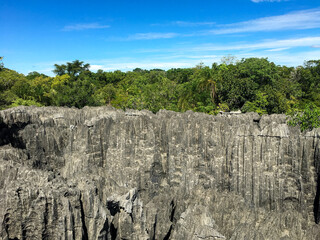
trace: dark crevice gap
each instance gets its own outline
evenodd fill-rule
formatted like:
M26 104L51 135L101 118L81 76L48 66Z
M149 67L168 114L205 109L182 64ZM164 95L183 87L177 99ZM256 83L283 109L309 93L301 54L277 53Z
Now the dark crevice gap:
M4 229L7 236L8 238L9 234L9 230L8 232L9 226L8 222L10 221L10 214L8 213L7 212L4 216L4 218L2 224L4 226L2 226ZM8 239L10 240L10 238Z
M24 223L20 226L22 226L22 240L26 240L27 238L27 232L26 225Z
M114 216L121 211L120 210L119 202L115 201L107 201L107 207L110 212L111 215Z
M170 220L172 223L173 221L176 208L175 203L174 205L174 200L172 200L170 204L172 209L171 211Z
M82 240L86 240L90 239L88 237L88 233L85 221L85 216L84 212L83 203L81 198L83 197L80 194L80 203L81 213L82 229Z
M110 226L110 230L111 240L115 240L117 237L117 227L116 229L113 223L111 223Z
M176 210L176 206L174 202L174 200L172 200L170 204L171 208L170 220L173 224L175 211ZM173 225L171 225L168 232L167 233L163 239L164 240L169 240L170 238L173 227Z
M316 193L314 201L314 209L313 207L314 215L314 220L316 224L319 224L320 220L320 152L319 143L317 143L315 147L314 156L314 166L316 170L317 174L317 186Z
M156 240L155 235L156 235L156 231L157 219L157 213L155 216L155 220L153 228L154 228L153 231L153 235L152 240Z
M26 231L26 226L24 221L21 221L20 225L22 234L22 240L26 240L27 230ZM16 192L18 199L18 206L23 206L23 205L22 201L23 202L21 198L21 193L22 189L20 186L16 191ZM24 219L23 218L22 208L18 209L20 210L20 219Z
M109 232L109 228L108 217L105 221L103 228L101 229L98 237L98 240L103 240L108 239L107 236Z
M48 225L48 211L49 213L48 207L48 203L46 198L45 209L43 217L44 215L44 228L42 234L42 239L44 240L48 239L47 229Z
M134 223L134 221L133 214L131 213L129 213L129 215L131 219L132 223Z
M11 144L14 148L25 149L26 149L26 146L23 140L19 135L19 131L23 129L24 129L27 124L28 123L19 123L10 125L10 126L2 122L1 124L0 122L0 146Z
M315 223L318 224L319 224L320 220L320 175L318 172L317 182L317 186L316 195L314 201L314 213Z
M172 225L171 225L169 230L165 237L164 236L163 240L169 240L171 235L172 227Z

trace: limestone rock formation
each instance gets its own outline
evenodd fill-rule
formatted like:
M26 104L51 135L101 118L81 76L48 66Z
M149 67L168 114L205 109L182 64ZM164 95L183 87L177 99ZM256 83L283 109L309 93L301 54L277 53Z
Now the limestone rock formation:
M77 109L49 107L45 108L29 107L17 107L0 112L0 240L63 239L103 240L134 239L140 240L169 239L199 240L204 239L320 239L320 146L320 129L302 133L296 128L286 126L286 115L261 116L251 113L213 116L192 112L180 113L161 111L156 114L146 111L123 111L106 107Z

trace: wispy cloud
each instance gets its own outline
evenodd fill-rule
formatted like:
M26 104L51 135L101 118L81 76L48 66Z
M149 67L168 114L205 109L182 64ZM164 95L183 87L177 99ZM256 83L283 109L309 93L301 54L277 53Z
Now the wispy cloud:
M313 9L293 12L287 14L269 17L260 18L248 21L222 25L220 25L220 29L210 31L215 34L227 34L249 32L274 31L283 30L288 30L309 29L320 28L320 8Z
M256 57L260 58L263 57L268 57L269 60L274 62L278 64L289 66L296 66L303 65L304 61L313 60L320 58L319 57L320 51L302 51L300 52L287 53L279 52L270 52L270 54L265 55L265 52L252 53L246 54L248 55L235 54L238 58L242 58L242 57L246 58L251 57Z
M118 41L122 41L141 40L148 40L165 39L169 39L179 37L196 37L203 36L212 35L212 33L207 31L196 31L198 32L182 33L169 32L165 33L157 32L139 33L133 34L126 37L111 37L107 38L107 40Z
M285 47L284 48L280 48L270 49L266 51L272 52L276 52L283 51L288 49L290 48Z
M152 32L148 33L137 33L129 36L126 40L147 40L162 39L166 39L173 38L179 36L179 34L175 33L161 33Z
M106 71L112 71L116 70L129 71L136 68L149 69L159 68L164 69L193 67L202 62L209 67L214 62L218 62L225 56L227 51L215 52L211 54L210 48L203 47L202 49L190 48L188 54L187 51L183 51L184 54L175 54L177 53L163 50L161 55L154 55L145 60L146 58L141 59L138 54L131 58L126 57L122 57L106 59L84 59L83 61L91 64L90 71L96 71L99 69ZM295 66L302 65L304 61L318 59L320 55L320 50L310 50L306 49L300 52L280 51L265 51L265 49L254 49L255 51L250 51L251 49L247 51L233 51L232 53L237 59L253 57L266 57L277 64L283 64L289 66ZM60 61L56 61L49 63L37 63L35 67L31 71L37 71L48 75L53 76L52 72L54 63L62 64L69 60ZM206 51L204 55L200 55L202 51ZM224 49L228 50L230 47L225 46Z
M161 56L154 56L147 60L149 61L142 60L138 58L124 59L114 59L98 60L96 61L92 60L87 62L93 63L90 70L95 71L99 69L106 71L112 71L116 70L129 71L136 68L149 69L159 68L161 69L180 68L193 67L202 62L206 65L210 67L213 62L218 62L227 54L223 52L218 54L212 55L198 55L194 54L186 55L172 55L164 54L162 59ZM253 57L268 57L269 60L274 62L277 64L283 64L289 66L295 66L302 65L305 60L319 59L318 58L320 51L306 51L296 52L270 51L267 55L265 51L251 52L234 52L233 54L237 59Z
M165 23L161 23L151 24L151 26L170 26L187 27L193 27L208 26L212 26L216 24L215 22L198 22L182 21L171 21L173 22Z
M247 43L249 42L241 43L237 43L215 44L205 44L194 46L196 45L190 45L186 47L180 47L169 48L155 49L156 48L149 49L145 49L135 50L136 54L157 53L164 53L168 55L173 54L177 54L194 53L198 54L204 52L207 54L216 54L220 52L234 51L232 52L243 51L250 52L259 50L271 52L278 52L290 49L297 48L311 48L320 48L320 36L313 36L309 37L298 38L280 39L272 39L262 40L257 42Z
M218 56L216 55L186 55L188 56L184 56L182 57L193 59L214 59Z
M176 21L172 22L172 25L176 25L182 27L189 27L206 26L211 26L217 24L214 22L196 22L180 21Z
M251 50L264 49L268 50L269 49L273 49L273 51L279 51L291 48L298 47L303 47L320 46L320 36L315 36L317 37L312 37L296 38L277 40L275 39L266 40L259 42L254 43L232 44L221 45L215 44L206 45L194 48L193 49L193 50L200 51L216 51L239 50Z
M100 69L105 71L110 70L105 67L106 66L94 64L92 65L90 65L90 69L91 71L95 71L100 70Z
M111 63L109 62L101 64L93 65L91 65L90 70L92 71L96 71L100 69L106 71L112 71L117 70L128 71L132 70L136 68L149 69L153 69L157 68L161 69L180 68L189 67L193 66L198 62L194 62L190 63L189 61L174 61L166 62L168 61L162 62L154 60L153 60L146 62L142 62L137 59L132 59L132 61L119 62L115 62Z
M215 25L217 29L194 31L181 33L171 32L158 32L136 33L123 38L119 37L112 37L108 40L121 40L123 41L142 40L169 39L179 37L196 37L212 35L230 34L252 32L270 31L291 30L320 28L320 8L292 12L282 15L260 18L247 21L229 24L225 24L217 25L213 22L199 22L177 21L170 22L166 25L187 26L191 27L196 26L210 26ZM152 24L155 25L164 26L167 24Z
M74 24L65 26L62 30L65 31L78 31L92 29L103 29L111 27L108 25L103 25L96 23L81 23L79 24Z
M250 0L255 3L266 2L276 2L289 1L287 0Z

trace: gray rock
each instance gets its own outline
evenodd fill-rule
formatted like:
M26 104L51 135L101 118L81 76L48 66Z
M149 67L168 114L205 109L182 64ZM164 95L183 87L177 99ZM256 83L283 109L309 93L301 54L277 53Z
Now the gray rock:
M319 146L320 130L302 133L296 128L286 126L286 115L266 115L261 117L255 113L239 114L223 114L216 116L190 112L178 113L162 110L156 114L146 111L129 110L125 112L108 107L75 109L51 107L44 108L30 107L17 107L0 112L0 239L163 239L320 239L320 186L319 182L320 150Z

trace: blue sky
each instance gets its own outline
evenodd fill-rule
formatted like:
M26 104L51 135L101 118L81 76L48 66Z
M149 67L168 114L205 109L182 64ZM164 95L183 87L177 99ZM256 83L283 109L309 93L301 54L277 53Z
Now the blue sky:
M77 59L90 64L93 71L100 69L107 71L119 70L126 71L139 67L145 69L160 68L165 69L183 67L192 67L202 62L209 66L214 62L220 62L222 57L230 55L234 56L238 59L250 57L265 57L279 65L295 66L302 65L305 60L320 59L320 0L192 0L164 0L160 1L124 0L113 1L51 0L0 0L0 56L4 56L4 66L25 74L32 71L36 71L51 75L54 63L60 64Z

